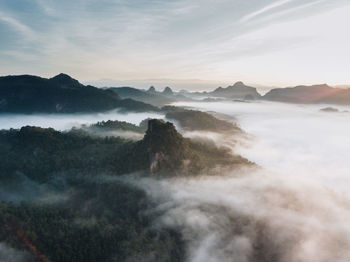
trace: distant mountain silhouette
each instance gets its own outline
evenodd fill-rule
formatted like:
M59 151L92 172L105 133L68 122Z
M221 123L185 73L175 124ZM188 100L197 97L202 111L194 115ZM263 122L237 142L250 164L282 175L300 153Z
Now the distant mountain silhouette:
M147 92L152 93L156 93L156 88L155 90L154 86L151 86L147 91Z
M166 87L163 92L158 92L152 85L147 91L145 90L135 88L131 87L111 87L106 90L111 90L118 94L122 98L128 98L132 99L157 106L161 106L177 101L182 100L189 100L191 99L180 94L177 94L172 91L170 87Z
M172 96L173 94L173 92L171 88L169 87L165 87L162 93L163 94L167 96Z
M293 103L303 103L307 104L314 103L339 104L350 104L350 89L333 88L325 84L320 85L304 86L299 86L288 88L281 88L273 89L264 95L262 99L273 101Z
M229 98L240 99L247 99L245 98L252 99L257 99L261 97L261 96L254 87L247 86L242 82L237 82L233 85L225 88L220 87L211 92L207 93L212 96Z
M126 99L126 98L133 99L139 101L157 106L162 106L173 102L177 100L165 96L161 93L156 91L152 89L147 91L138 89L131 87L113 87L108 89L113 91L121 97L121 98Z
M116 108L120 108L124 110L135 111L143 111L158 110L156 107L137 101L129 99L122 100L116 93L109 90L105 90L90 86L85 86L78 81L65 74L60 74L52 78L48 79L30 75L8 76L0 77L0 112L35 113L35 112L48 113L54 113L58 112L62 113L85 112L105 111Z
M50 79L51 82L54 82L58 84L62 87L73 88L78 88L85 87L79 81L70 77L70 76L66 74L60 73L61 74L57 75Z
M262 96L257 92L257 89L246 85L242 82L237 82L233 85L229 86L225 88L221 87L219 87L214 90L210 92L193 92L195 93L181 92L186 96L193 97L197 97L201 98L206 97L213 97L229 99L242 99L253 100L258 99Z

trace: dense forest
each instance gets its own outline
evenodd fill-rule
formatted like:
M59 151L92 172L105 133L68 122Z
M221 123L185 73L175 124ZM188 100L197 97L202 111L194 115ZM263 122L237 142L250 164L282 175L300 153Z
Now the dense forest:
M173 261L184 261L186 254L184 239L176 228L157 226L157 218L161 216L154 203L141 188L127 179L151 176L157 179L165 177L198 175L201 170L209 170L215 167L253 165L248 160L206 141L193 141L184 137L177 131L172 123L154 119L147 119L138 126L126 122L112 121L101 122L64 132L28 126L18 129L4 130L0 131L0 193L0 223L4 226L0 227L0 243L4 243L13 248L26 251L26 261ZM124 138L91 134L92 130L99 132L121 130L145 133L143 139L137 141ZM205 113L199 118L205 123L209 114ZM184 111L197 118L197 114L191 111ZM168 112L177 110L166 108ZM226 122L227 127L233 125Z
M166 113L166 118L172 121L177 121L183 129L189 131L193 131L197 130L202 131L225 132L243 132L237 125L236 123L232 123L224 120L219 119L208 113L200 111L195 110L191 110L173 106L166 106L161 109Z

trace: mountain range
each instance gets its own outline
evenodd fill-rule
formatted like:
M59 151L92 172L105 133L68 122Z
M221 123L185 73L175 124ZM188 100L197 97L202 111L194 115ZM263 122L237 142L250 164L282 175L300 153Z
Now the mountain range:
M291 103L318 104L333 104L350 105L350 89L330 87L326 84L307 86L300 86L284 88L274 88L262 96L255 87L245 85L243 82L238 82L225 88L219 87L212 91L196 92L191 92L184 90L177 92L173 91L170 87L165 87L163 91L159 92L152 85L148 90L131 87L119 87L99 88L89 85L83 85L78 80L74 79L68 75L62 73L49 79L30 75L8 76L0 77L0 113L10 112L17 113L64 113L87 112L98 112L116 109L127 111L136 111L140 112L149 111L159 111L159 106L163 106L178 101L194 101L202 100L207 102L221 100L264 100Z
M8 76L0 77L0 112L31 113L64 113L87 112L105 111L117 108L128 111L157 111L158 108L142 102L129 99L122 99L114 92L110 90L105 90L91 86L85 86L78 81L65 74L61 74L49 79L30 75Z
M152 85L148 90L133 88L135 87L111 87L106 90L111 90L117 94L124 99L131 99L139 101L157 106L163 106L170 103L178 101L182 101L191 100L190 98L183 95L179 93L174 92L170 87L165 87L162 92L157 91Z
M207 101L217 101L211 98L230 99L257 100L264 100L289 103L316 104L331 104L350 105L350 88L338 88L332 87L326 84L314 85L308 86L302 85L294 87L280 88L276 88L272 89L263 96L258 93L256 88L245 85L243 82L239 82L225 88L220 87L210 92L183 93L191 97L198 97L196 98L211 97L204 100Z
M320 84L322 85L303 86L299 86L287 88L277 88L271 90L262 97L262 99L272 101L285 102L292 103L315 104L339 104L350 105L350 89L335 88L327 85L328 84Z

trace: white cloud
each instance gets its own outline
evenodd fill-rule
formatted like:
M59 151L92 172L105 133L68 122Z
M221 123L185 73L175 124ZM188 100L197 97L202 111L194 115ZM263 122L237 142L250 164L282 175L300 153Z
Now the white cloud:
M264 7L258 10L244 16L240 21L241 22L247 22L258 16L268 12L271 10L289 3L293 1L294 0L282 0L275 2Z
M35 39L36 37L36 33L29 27L15 18L9 15L2 12L0 12L0 23L1 21L7 24L17 32L18 32L25 37L27 41L31 41Z

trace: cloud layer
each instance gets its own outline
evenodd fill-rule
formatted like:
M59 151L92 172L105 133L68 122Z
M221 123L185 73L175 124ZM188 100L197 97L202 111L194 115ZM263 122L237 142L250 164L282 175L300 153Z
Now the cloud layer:
M199 178L164 180L143 179L134 182L147 191L159 205L153 212L163 214L154 226L169 226L181 231L187 244L187 261L227 262L231 261L246 262L262 261L285 262L348 261L350 257L348 249L350 242L350 228L347 221L350 217L350 197L348 190L350 183L349 174L350 166L347 160L350 143L348 136L350 113L327 113L318 111L323 105L304 106L266 102L238 103L219 103L183 103L181 104L210 111L215 110L236 117L244 130L250 134L249 139L244 138L241 144L233 144L240 153L259 164L261 168L250 170L242 170L231 172L219 170L217 176L203 176ZM216 142L223 143L218 136L210 135ZM231 145L226 141L225 146Z

